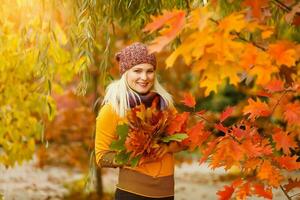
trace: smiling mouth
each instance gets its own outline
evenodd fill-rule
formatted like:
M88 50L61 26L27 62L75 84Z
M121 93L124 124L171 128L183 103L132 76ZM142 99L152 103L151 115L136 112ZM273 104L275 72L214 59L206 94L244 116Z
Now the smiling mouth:
M149 84L147 83L137 83L138 85L142 87L145 87Z

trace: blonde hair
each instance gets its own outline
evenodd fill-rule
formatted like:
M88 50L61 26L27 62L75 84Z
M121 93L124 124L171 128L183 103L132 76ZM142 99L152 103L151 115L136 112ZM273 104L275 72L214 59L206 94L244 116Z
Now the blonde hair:
M137 102L137 101L141 102L141 100L137 92L133 91L129 86L126 80L127 72L129 71L126 71L121 77L119 80L114 81L108 85L106 89L106 93L103 100L102 105L106 104L110 104L120 117L124 117L126 115L126 111L130 108L129 102L129 98L130 94L134 97L134 101ZM153 91L159 94L167 104L168 107L174 107L173 102L172 96L167 92L159 82L157 78L157 76L155 76L154 80L154 84L152 90L150 91Z

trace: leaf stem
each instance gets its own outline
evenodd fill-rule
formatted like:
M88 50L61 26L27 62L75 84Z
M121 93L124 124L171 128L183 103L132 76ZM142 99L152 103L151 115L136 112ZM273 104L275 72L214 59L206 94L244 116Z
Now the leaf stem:
M271 116L274 112L276 108L279 104L283 97L287 94L288 90L285 90L284 92L279 99L276 104L273 108L271 114Z
M292 200L292 199L287 193L284 189L282 185L280 185L280 187L283 192L287 198L288 200Z

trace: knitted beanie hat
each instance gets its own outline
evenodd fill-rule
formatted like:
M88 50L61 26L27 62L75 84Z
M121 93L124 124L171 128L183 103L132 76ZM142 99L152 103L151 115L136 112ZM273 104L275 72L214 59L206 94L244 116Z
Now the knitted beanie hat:
M144 44L137 42L126 47L117 53L116 53L115 57L119 64L120 73L122 74L126 71L134 66L139 64L146 63L151 64L154 68L155 70L156 66L156 58L154 54L148 54L147 46Z

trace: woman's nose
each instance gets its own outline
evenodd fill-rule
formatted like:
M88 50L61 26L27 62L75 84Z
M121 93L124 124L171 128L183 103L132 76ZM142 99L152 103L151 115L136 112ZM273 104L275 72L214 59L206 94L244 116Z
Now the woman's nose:
M142 73L141 76L142 81L143 80L147 80L147 74L146 73Z

